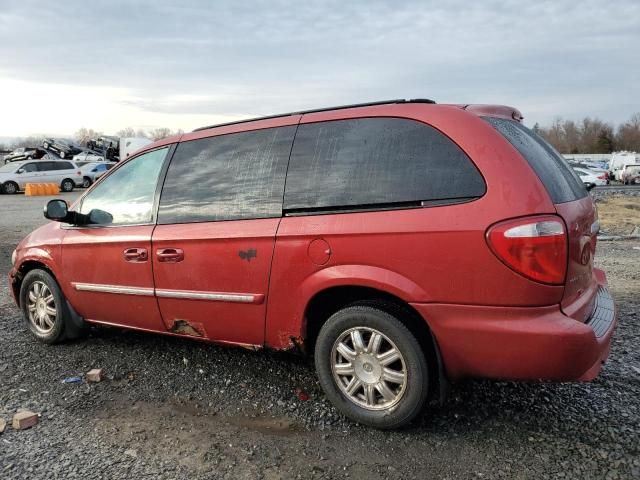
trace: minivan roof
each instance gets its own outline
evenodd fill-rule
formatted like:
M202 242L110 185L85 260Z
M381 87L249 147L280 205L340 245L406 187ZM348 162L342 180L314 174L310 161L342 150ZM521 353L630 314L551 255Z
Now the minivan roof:
M408 100L404 99L393 99L395 100L390 100L344 105L292 112L274 115L253 118L218 124L201 127L194 130L194 132L205 130L212 128L251 122L261 120L265 120L275 118L321 112L371 106L406 103L420 103L435 104L436 102L430 99L412 99Z
M418 99L397 99L345 105L306 110L246 119L230 122L200 127L192 131L196 132L213 128L252 122L290 116L330 111L381 105L418 103L435 104L436 102L430 99L416 98ZM513 107L502 105L478 104L445 104L471 112L479 116L494 116L506 118L520 122L522 121L524 117L519 110Z
M134 153L141 153L182 141L186 138L192 139L194 133L221 127L228 127L232 128L237 125L241 125L254 122L261 123L261 122L270 123L279 119L284 120L289 117L299 116L310 114L343 110L357 108L404 104L437 104L433 99L396 99L389 100L321 108L246 119L201 127L194 130L190 133L177 134L151 143L142 147ZM520 122L524 118L518 109L513 107L502 105L478 104L440 104L440 106L464 110L477 116L499 117Z

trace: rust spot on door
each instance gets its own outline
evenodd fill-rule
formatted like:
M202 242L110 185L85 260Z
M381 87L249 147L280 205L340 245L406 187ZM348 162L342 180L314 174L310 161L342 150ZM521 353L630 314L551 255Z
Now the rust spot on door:
M169 331L173 333L191 336L201 337L205 336L204 332L204 328L199 324L192 324L185 320L176 319L173 323L169 330Z

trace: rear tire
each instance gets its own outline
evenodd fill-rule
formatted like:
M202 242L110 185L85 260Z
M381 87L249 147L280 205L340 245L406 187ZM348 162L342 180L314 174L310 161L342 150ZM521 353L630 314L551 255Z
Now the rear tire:
M65 328L70 316L65 299L56 281L47 271L36 269L27 273L22 283L19 297L24 319L31 332L39 341L49 344L57 343L65 339Z
M91 186L92 182L90 178L88 177L84 177L82 186L84 187L82 188L88 188Z
M399 428L411 422L421 411L428 397L429 373L426 357L415 337L399 319L387 312L370 306L356 305L342 309L330 317L321 328L317 338L314 357L319 380L328 398L344 415L357 422L380 429Z
M61 190L64 192L70 192L74 190L75 184L73 180L66 178L68 179L64 179L61 183Z
M10 181L3 184L3 189L5 193L10 194L14 194L18 193L19 187L15 182Z

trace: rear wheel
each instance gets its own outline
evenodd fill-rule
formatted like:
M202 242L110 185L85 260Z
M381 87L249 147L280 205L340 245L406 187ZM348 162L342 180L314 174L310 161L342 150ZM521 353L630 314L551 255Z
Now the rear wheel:
M32 334L41 342L50 344L64 340L65 324L69 314L64 297L56 281L47 271L36 269L29 272L25 277L22 283L20 293L20 304L24 318Z
M19 189L18 185L14 182L9 181L3 184L3 189L5 193L9 194L13 194L17 193Z
M49 144L48 142L44 142L43 145L44 149L48 149L50 145Z
M62 159L64 159L66 154L65 153L64 151L60 151L59 153L59 157Z
M88 177L84 177L82 186L85 188L87 188L91 186L92 182L90 178Z
M74 188L75 185L72 179L64 179L61 183L61 190L65 192L71 192Z
M315 363L320 382L327 396L338 409L348 417L360 423L382 429L397 428L410 423L422 410L428 395L429 378L426 358L416 338L398 318L378 308L356 305L341 310L330 317L320 330L315 347Z

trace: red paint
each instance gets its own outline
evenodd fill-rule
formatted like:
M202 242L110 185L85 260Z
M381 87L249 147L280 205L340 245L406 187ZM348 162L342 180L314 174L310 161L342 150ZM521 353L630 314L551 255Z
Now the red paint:
M487 190L483 198L464 204L411 209L172 225L100 228L63 228L53 222L35 231L19 244L17 265L10 274L11 282L19 282L17 272L26 261L39 262L52 271L75 310L94 322L174 335L181 320L203 335L189 337L207 341L285 349L306 338L305 312L312 297L329 288L343 286L369 287L394 296L416 308L434 334L448 375L453 379L469 376L512 379L588 380L596 376L608 353L614 326L599 339L585 322L590 314L598 285L606 285L604 274L592 268L596 237L590 231L596 212L590 198L555 206L530 166L500 134L477 116L490 115L512 118L522 116L515 108L496 106L411 104L382 105L288 116L211 128L178 136L144 147L140 152L193 139L270 127L361 117L402 117L424 122L445 133L465 151L485 178ZM547 215L563 221L568 233L566 279L558 285L540 283L511 269L492 252L486 237L490 227L508 219ZM120 295L75 290L71 282L118 285L150 289L158 296ZM162 297L158 291L230 294L236 302ZM257 251L254 259L239 254L251 249Z

